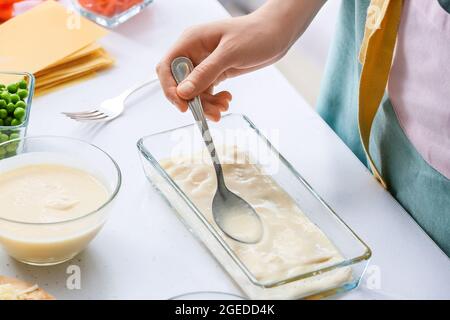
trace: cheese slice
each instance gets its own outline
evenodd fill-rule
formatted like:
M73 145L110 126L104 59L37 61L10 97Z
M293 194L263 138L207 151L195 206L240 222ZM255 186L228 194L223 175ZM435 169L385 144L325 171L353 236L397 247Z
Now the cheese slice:
M11 19L0 26L0 37L2 45L0 45L0 71L27 71L31 73L35 73L66 59L80 50L92 44L108 33L105 29L69 10L56 2L49 0L23 14Z

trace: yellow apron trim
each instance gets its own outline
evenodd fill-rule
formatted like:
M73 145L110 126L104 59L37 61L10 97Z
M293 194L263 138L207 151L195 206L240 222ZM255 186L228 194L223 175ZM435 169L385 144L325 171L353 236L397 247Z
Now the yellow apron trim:
M381 24L386 14L387 9L390 1L382 0L372 0L367 10L367 15L366 19L364 37L360 49L359 60L361 64L364 64L367 50L370 37L374 34L375 31L381 29Z
M385 188L387 187L374 163L372 158L369 153L369 147L370 133L375 116L383 98L387 83L389 74L391 68L403 3L403 0L372 0L368 10L364 38L360 51L359 60L363 65L360 79L358 120L360 137L371 169L375 177Z

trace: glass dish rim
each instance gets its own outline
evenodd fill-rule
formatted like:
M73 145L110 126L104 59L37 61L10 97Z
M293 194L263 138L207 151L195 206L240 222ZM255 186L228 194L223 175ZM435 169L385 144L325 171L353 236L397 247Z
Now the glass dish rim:
M26 110L25 121L22 123L16 126L0 126L0 131L11 130L17 130L21 128L25 128L28 127L30 116L32 101L34 95L35 87L35 79L34 75L28 72L1 71L0 69L0 75L3 74L8 75L27 76L30 80L28 88L29 93L27 98L27 105Z
M230 300L248 300L248 298L246 298L237 294L218 291L209 291L205 290L207 291L196 291L183 293L169 298L166 300L177 300L180 298L190 296L205 294L220 296L226 296L236 298Z
M279 152L246 115L235 113L228 113L221 118L228 118L237 117L244 120L250 127L266 145L292 173L299 182L303 184L324 207L328 210L332 217L338 221L364 248L364 253L356 257L350 258L326 267L284 279L267 283L263 283L257 280L254 276L231 249L219 234L206 219L189 198L159 164L158 160L144 147L144 141L149 138L166 134L178 130L192 127L196 124L189 124L151 134L140 138L137 143L137 147L140 152L150 163L157 171L177 192L210 232L219 243L235 264L236 263L250 281L256 286L268 289L308 278L347 266L353 265L362 261L371 259L372 253L371 249L323 199L310 185L303 177Z
M28 136L11 140L1 143L0 142L0 147L9 143L18 142L27 140L38 139L56 139L69 140L82 143L89 146L105 155L112 163L116 170L117 178L117 182L113 191L106 201L102 205L96 209L85 214L79 217L74 218L61 221L49 222L29 222L9 219L0 216L0 221L4 221L10 223L25 225L38 226L45 226L60 225L75 222L94 215L99 212L112 202L116 197L121 187L122 183L122 176L121 169L113 158L105 151L99 147L91 143L81 139L69 137L52 135L40 135L36 136Z
M75 9L77 9L80 13L83 12L83 14L91 15L96 17L100 17L102 19L111 23L112 22L119 19L124 16L128 14L132 11L137 7L147 6L151 4L154 0L143 0L142 3L136 4L131 7L125 11L116 14L111 17L106 16L89 10L84 7L80 5L78 0L73 0L71 1Z

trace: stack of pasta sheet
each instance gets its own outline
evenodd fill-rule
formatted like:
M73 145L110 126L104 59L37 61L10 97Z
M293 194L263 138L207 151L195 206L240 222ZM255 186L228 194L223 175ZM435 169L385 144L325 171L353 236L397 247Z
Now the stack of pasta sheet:
M0 71L25 71L33 74L36 78L36 94L42 94L68 84L94 75L98 71L113 65L113 60L108 53L96 42L107 33L105 29L71 11L54 1L46 1L27 12L0 25Z

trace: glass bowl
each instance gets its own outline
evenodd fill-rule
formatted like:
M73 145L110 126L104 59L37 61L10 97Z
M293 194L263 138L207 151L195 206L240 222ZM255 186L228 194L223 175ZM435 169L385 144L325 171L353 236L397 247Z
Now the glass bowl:
M74 6L79 13L89 19L101 25L109 28L113 28L126 21L140 12L148 6L154 0L79 0L72 0Z
M10 217L6 218L0 210L0 244L9 255L19 261L33 265L52 265L64 262L72 258L82 251L97 234L105 223L114 200L121 186L121 172L115 161L105 152L96 146L80 140L71 138L51 136L44 136L40 137L28 137L1 143L0 147L7 147L12 144L18 150L16 154L0 160L0 176L4 173L25 166L43 164L60 165L81 170L96 178L106 189L108 193L108 199L93 211L78 215L74 218L62 218L55 221L44 222L32 220L27 221L13 220Z
M253 273L255 263L247 264L241 259L234 243L224 235L215 224L206 218L208 212L204 214L163 167L163 163L168 159L174 161L181 155L195 154L200 150L208 158L203 142L196 125L190 125L154 134L140 139L137 146L140 153L145 175L173 209L179 218L196 237L202 242L249 298L254 299L295 299L309 297L322 297L353 289L358 285L371 255L371 250L312 188L299 173L275 148L260 132L248 118L242 115L231 114L224 116L219 123L210 123L211 134L219 153L221 146L235 146L247 154L262 171L264 178L274 181L313 224L318 227L331 242L341 256L326 263L313 264L305 268L301 265L294 265L285 272L281 273L273 272L269 278L260 278ZM289 255L298 255L295 246L285 245L283 250ZM270 232L279 232L282 238L286 229L280 225L279 229ZM268 264L263 256L257 263L258 267ZM222 157L222 164L227 165L226 161ZM195 172L194 167L187 174ZM322 245L317 242L316 247ZM266 268L271 272L271 267Z
M21 124L14 126L10 126L0 125L0 143L11 140L19 138L23 138L26 134L29 122L30 117L30 113L33 95L34 95L35 79L33 75L29 73L23 72L0 72L0 84L9 84L16 83L24 79L27 84L28 96L22 100L26 103L25 115L23 120ZM13 148L11 146L8 150L4 148L0 148L0 159L13 155L17 151Z

